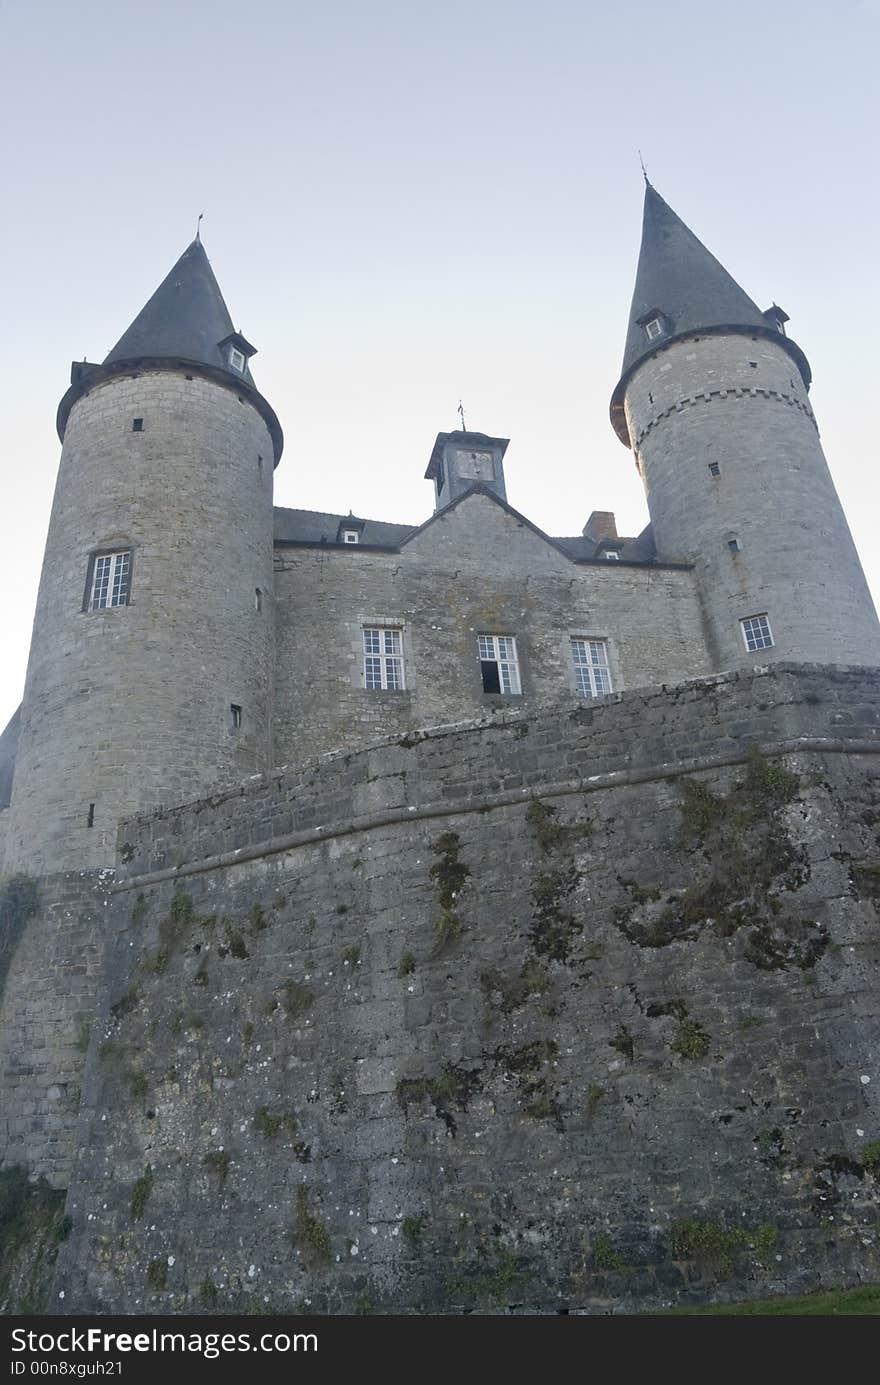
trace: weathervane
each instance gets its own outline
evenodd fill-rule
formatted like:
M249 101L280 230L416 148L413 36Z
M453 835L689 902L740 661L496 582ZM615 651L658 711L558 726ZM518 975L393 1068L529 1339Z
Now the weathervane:
M464 413L462 400L460 399L457 411L461 415L462 431L467 432Z
M195 237L196 241L200 241L200 223L204 216L204 213L200 213L197 220L196 236Z
M647 172L642 155L641 150L637 151L641 168L646 186L649 182Z

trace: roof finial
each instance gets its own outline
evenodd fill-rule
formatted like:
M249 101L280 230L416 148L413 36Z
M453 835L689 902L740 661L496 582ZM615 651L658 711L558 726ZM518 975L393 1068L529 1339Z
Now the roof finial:
M462 431L467 432L466 426L462 400L460 399L457 411L461 417L462 427Z
M200 223L204 216L204 213L200 213L197 220L197 225L195 238L196 242L200 242Z
M640 148L638 154L640 164L646 186L650 185L644 161L642 155Z

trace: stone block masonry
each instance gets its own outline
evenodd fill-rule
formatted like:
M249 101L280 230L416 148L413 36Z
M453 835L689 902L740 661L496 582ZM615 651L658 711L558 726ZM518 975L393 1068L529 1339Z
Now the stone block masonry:
M779 666L412 735L270 775L196 803L122 824L105 1003L86 1067L77 1160L67 1204L74 1230L59 1259L55 1306L70 1311L607 1311L877 1279L880 1157L877 880L880 876L880 681L875 670Z
M83 1067L96 1011L104 965L105 932L109 914L111 871L87 873L70 873L42 878L37 885L37 909L17 939L0 938L0 1167L22 1165L34 1176L44 1175L54 1188L66 1188L70 1176Z

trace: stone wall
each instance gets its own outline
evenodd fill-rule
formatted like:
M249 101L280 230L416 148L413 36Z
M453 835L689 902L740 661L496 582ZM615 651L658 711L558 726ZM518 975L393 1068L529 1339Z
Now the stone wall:
M554 703L575 689L571 637L588 637L607 641L614 688L632 688L711 672L693 572L679 568L652 568L609 562L577 564L485 495L476 492L439 516L394 554L365 551L353 545L340 549L276 548L276 764L294 763L321 751L367 746L382 735L471 718L500 705L534 708ZM402 628L407 687L402 693L365 690L362 629L369 624ZM523 695L505 698L482 692L476 637L479 633L510 634L517 640Z
M71 873L42 878L37 885L38 910L18 931L7 954L0 936L0 1094L0 1167L23 1165L31 1175L44 1175L55 1188L66 1188L70 1176L83 1067L97 1007L104 962L105 929L109 915L109 883L113 872Z
M334 1311L624 1311L635 1306L878 1279L877 1198L880 1169L878 934L880 688L876 671L780 666L525 715L499 714L490 725L402 737L358 753L333 755L185 807L123 824L106 1008L87 1065L77 1167L67 1205L75 1226L61 1257L55 1291L66 1310L185 1312L243 1309Z

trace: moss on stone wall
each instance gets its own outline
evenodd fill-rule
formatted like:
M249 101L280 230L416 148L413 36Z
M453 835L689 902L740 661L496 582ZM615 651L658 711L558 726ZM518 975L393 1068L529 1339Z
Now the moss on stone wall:
M16 1166L0 1171L0 1315L39 1314L49 1311L49 1297L53 1270L59 1247L69 1234L70 1223L64 1212L66 1190L52 1190L44 1178L32 1183L25 1168Z

